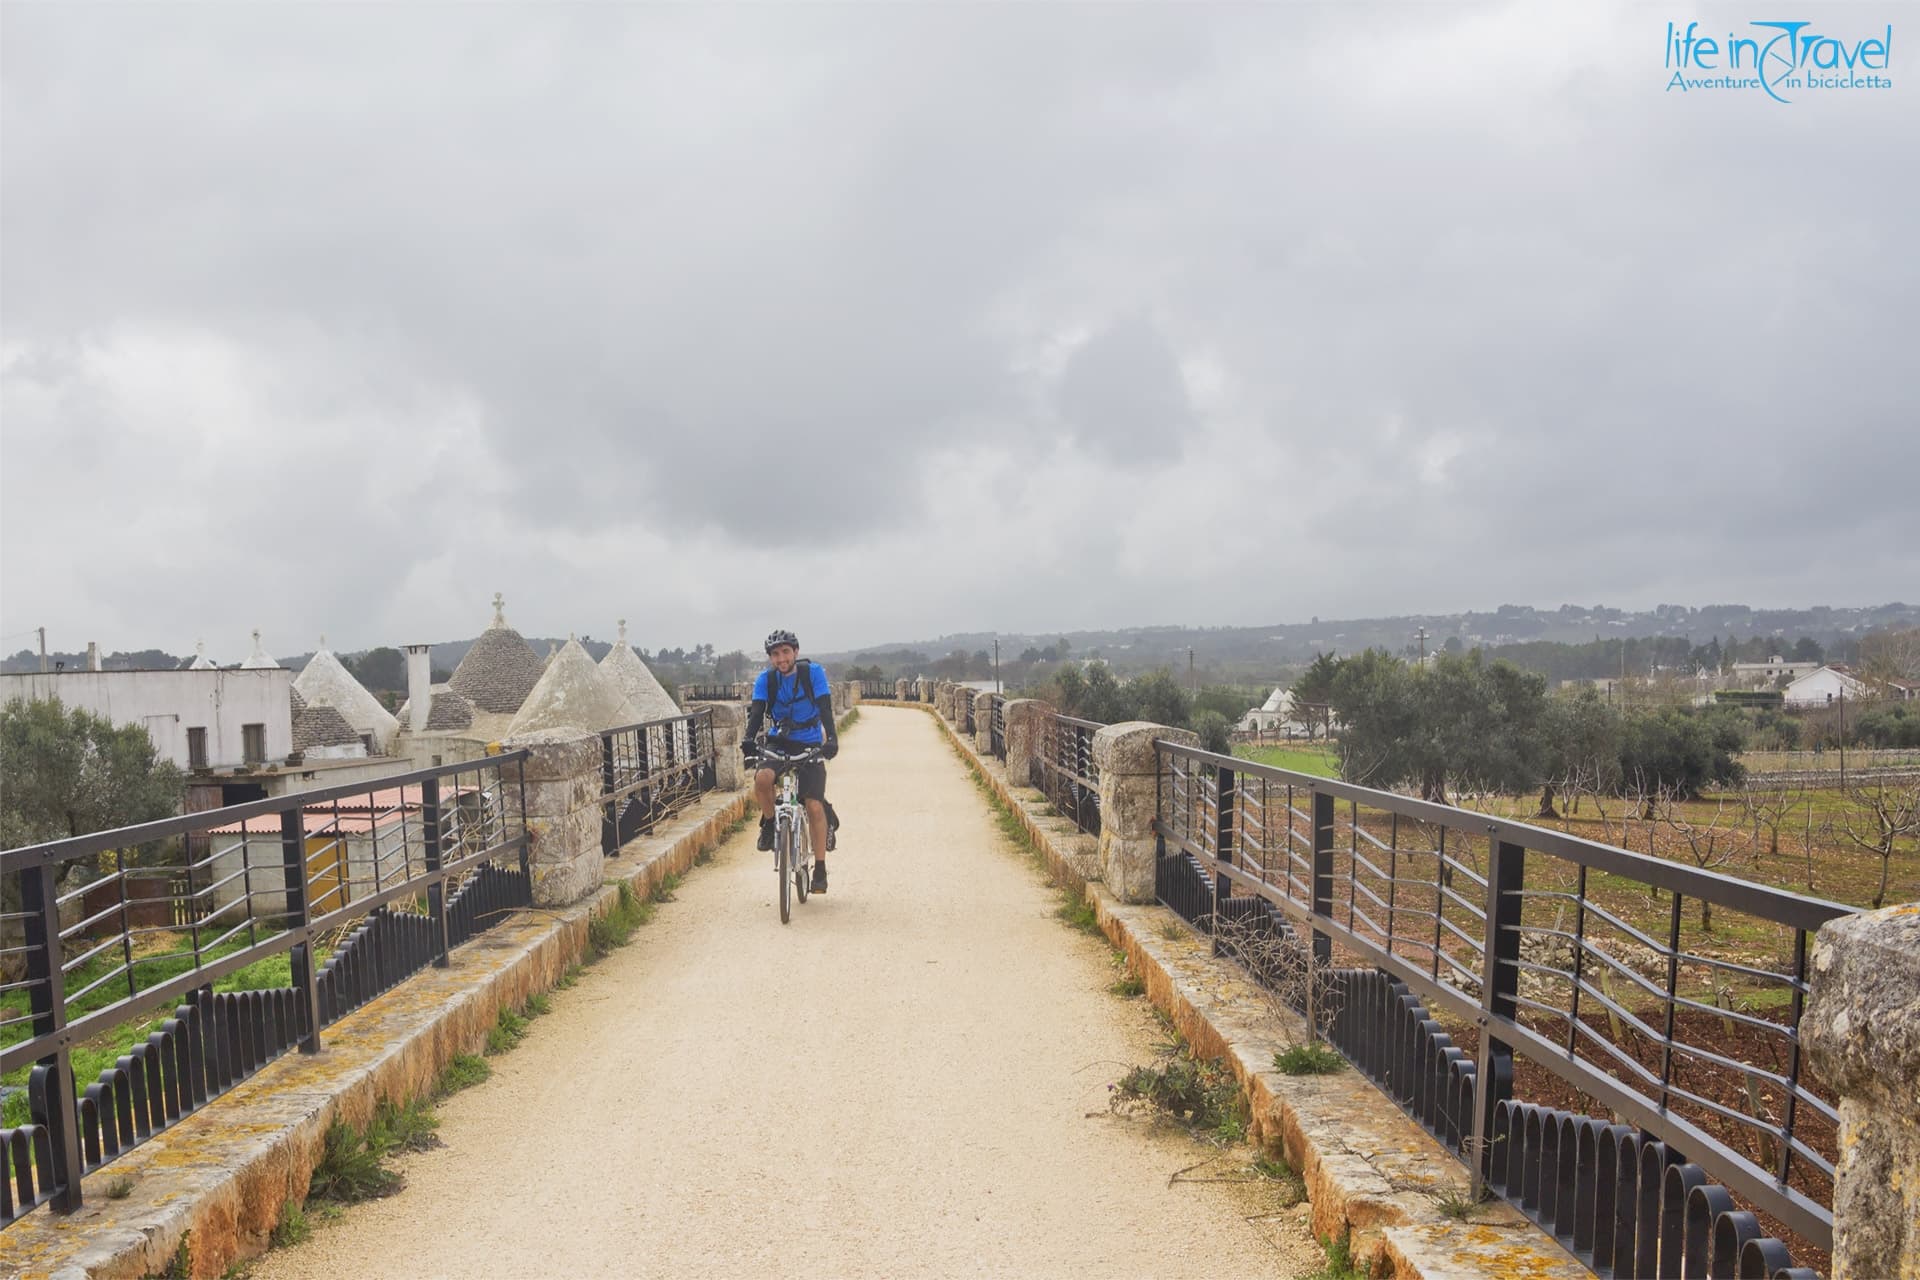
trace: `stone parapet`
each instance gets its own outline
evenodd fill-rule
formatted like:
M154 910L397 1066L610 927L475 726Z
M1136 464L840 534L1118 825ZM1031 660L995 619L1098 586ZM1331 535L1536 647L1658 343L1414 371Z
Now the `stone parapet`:
M741 746L746 716L745 706L741 704L712 704L707 708L712 714L713 738L716 763L716 788L725 791L734 791L744 786L745 774Z
M1099 854L1100 877L1115 897L1127 902L1155 902L1155 844L1152 825L1156 810L1158 767L1153 742L1163 740L1197 747L1197 734L1149 722L1123 722L1103 727L1094 733L1093 756L1099 774L1098 787L1101 828Z
M1920 1278L1920 902L1838 919L1819 929L1812 948L1809 1004L1799 1030L1812 1067L1840 1097L1839 1157L1836 1165L1831 1280L1865 1280L1869 1277Z
M525 763L524 822L529 838L534 904L546 907L564 906L580 900L600 888L604 874L604 859L601 847L603 750L600 737L561 728L534 731L502 744L509 750L526 749L530 754ZM520 803L520 788L507 788L511 803Z
M975 725L974 741L978 750L983 754L991 753L991 723L994 694L990 692L981 692L973 696L974 721Z
M1031 785L1032 762L1039 752L1041 744L1041 719L1053 713L1050 705L1038 699L1010 699L1003 710L1006 740L1005 770L1008 780L1019 787Z
M898 701L908 701L910 693L914 688L914 682L905 678L895 680L895 696Z

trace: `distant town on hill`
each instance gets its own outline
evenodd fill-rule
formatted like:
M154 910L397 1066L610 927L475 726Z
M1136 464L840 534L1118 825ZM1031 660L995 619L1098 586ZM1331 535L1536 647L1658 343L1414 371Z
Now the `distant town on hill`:
M1372 648L1414 656L1423 651L1480 648L1557 679L1600 677L1698 659L1701 653L1764 658L1775 652L1787 657L1845 660L1869 631L1920 626L1920 606L1898 602L1864 607L1759 608L1742 604L1664 605L1645 611L1567 604L1551 609L1505 604L1492 611L1292 622L1240 627L1162 626L1038 633L977 631L809 655L837 670L878 670L887 675L924 673L965 656L972 675L980 655L992 656L996 640L1003 669L1065 660L1102 658L1122 674L1165 667L1183 673L1191 667L1203 680L1257 683L1282 679L1323 652L1344 656ZM740 679L760 664L757 656L700 644L640 651L656 672L676 682ZM165 669L185 666L193 657L149 649L102 655L105 669ZM473 640L434 643L431 656L438 680L457 666ZM41 655L24 648L0 661L0 672L38 671ZM85 652L53 652L47 660L71 670L85 666ZM604 656L611 643L583 636L581 641L595 661ZM564 641L551 637L527 638L542 657ZM217 665L235 665L244 657L239 644L232 653L209 653ZM277 659L297 671L312 655L310 651ZM377 651L341 652L344 661Z

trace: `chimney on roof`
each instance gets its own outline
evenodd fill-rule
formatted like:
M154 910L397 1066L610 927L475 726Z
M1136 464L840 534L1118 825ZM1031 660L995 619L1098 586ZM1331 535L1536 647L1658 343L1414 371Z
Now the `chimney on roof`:
M424 732L427 726L432 695L431 684L431 647L425 644L410 644L405 646L409 698L408 729L414 733Z
M94 672L102 671L102 666L97 641L89 641L87 653L87 663L86 670Z

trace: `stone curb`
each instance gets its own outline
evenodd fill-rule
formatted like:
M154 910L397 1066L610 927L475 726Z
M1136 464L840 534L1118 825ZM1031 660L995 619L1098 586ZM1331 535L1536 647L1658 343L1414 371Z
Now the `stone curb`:
M529 908L453 951L448 969L426 969L326 1029L321 1055L285 1054L212 1104L88 1178L85 1207L66 1217L40 1210L0 1234L0 1277L115 1280L165 1273L188 1239L194 1277L219 1277L235 1261L262 1254L288 1202L302 1202L333 1120L363 1126L381 1099L403 1103L427 1094L455 1054L479 1052L502 1007L521 1007L529 996L546 991L586 952L589 922L614 906L622 881L643 898L670 873L683 873L748 811L747 792L708 795L656 835L630 842L606 867L607 882L591 899L564 909ZM132 1181L132 1192L119 1201L107 1199L104 1187L122 1177Z
M1464 1222L1440 1213L1434 1195L1447 1189L1466 1195L1466 1169L1360 1073L1350 1068L1326 1077L1289 1077L1272 1068L1274 1054L1304 1036L1304 1021L1276 1010L1236 966L1216 962L1207 943L1163 906L1121 903L1087 873L1095 842L1066 820L1041 816L1046 799L1038 790L1009 783L1000 762L980 753L936 713L934 720L1026 828L1058 883L1080 889L1088 898L1109 941L1126 953L1154 1005L1167 1015L1200 1057L1226 1060L1246 1091L1252 1120L1248 1137L1266 1148L1278 1147L1307 1183L1315 1235L1325 1241L1350 1231L1352 1255L1364 1272L1404 1280L1592 1280L1592 1273L1510 1204L1492 1201ZM887 705L933 711L923 704L895 702Z

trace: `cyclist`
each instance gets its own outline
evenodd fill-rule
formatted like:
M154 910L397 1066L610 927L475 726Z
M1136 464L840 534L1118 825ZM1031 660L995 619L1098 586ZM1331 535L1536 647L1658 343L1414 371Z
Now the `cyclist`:
M798 639L790 630L778 629L769 634L764 644L771 664L755 680L744 737L743 753L750 765L757 763L762 726L765 721L768 749L790 755L818 746L824 759L832 759L839 751L826 670L798 657ZM829 846L825 792L826 768L822 761L814 761L796 769L797 793L804 803L815 858L811 891L826 892L828 885L825 857ZM758 849L770 852L774 841L775 770L761 767L755 775L755 793L761 810Z

